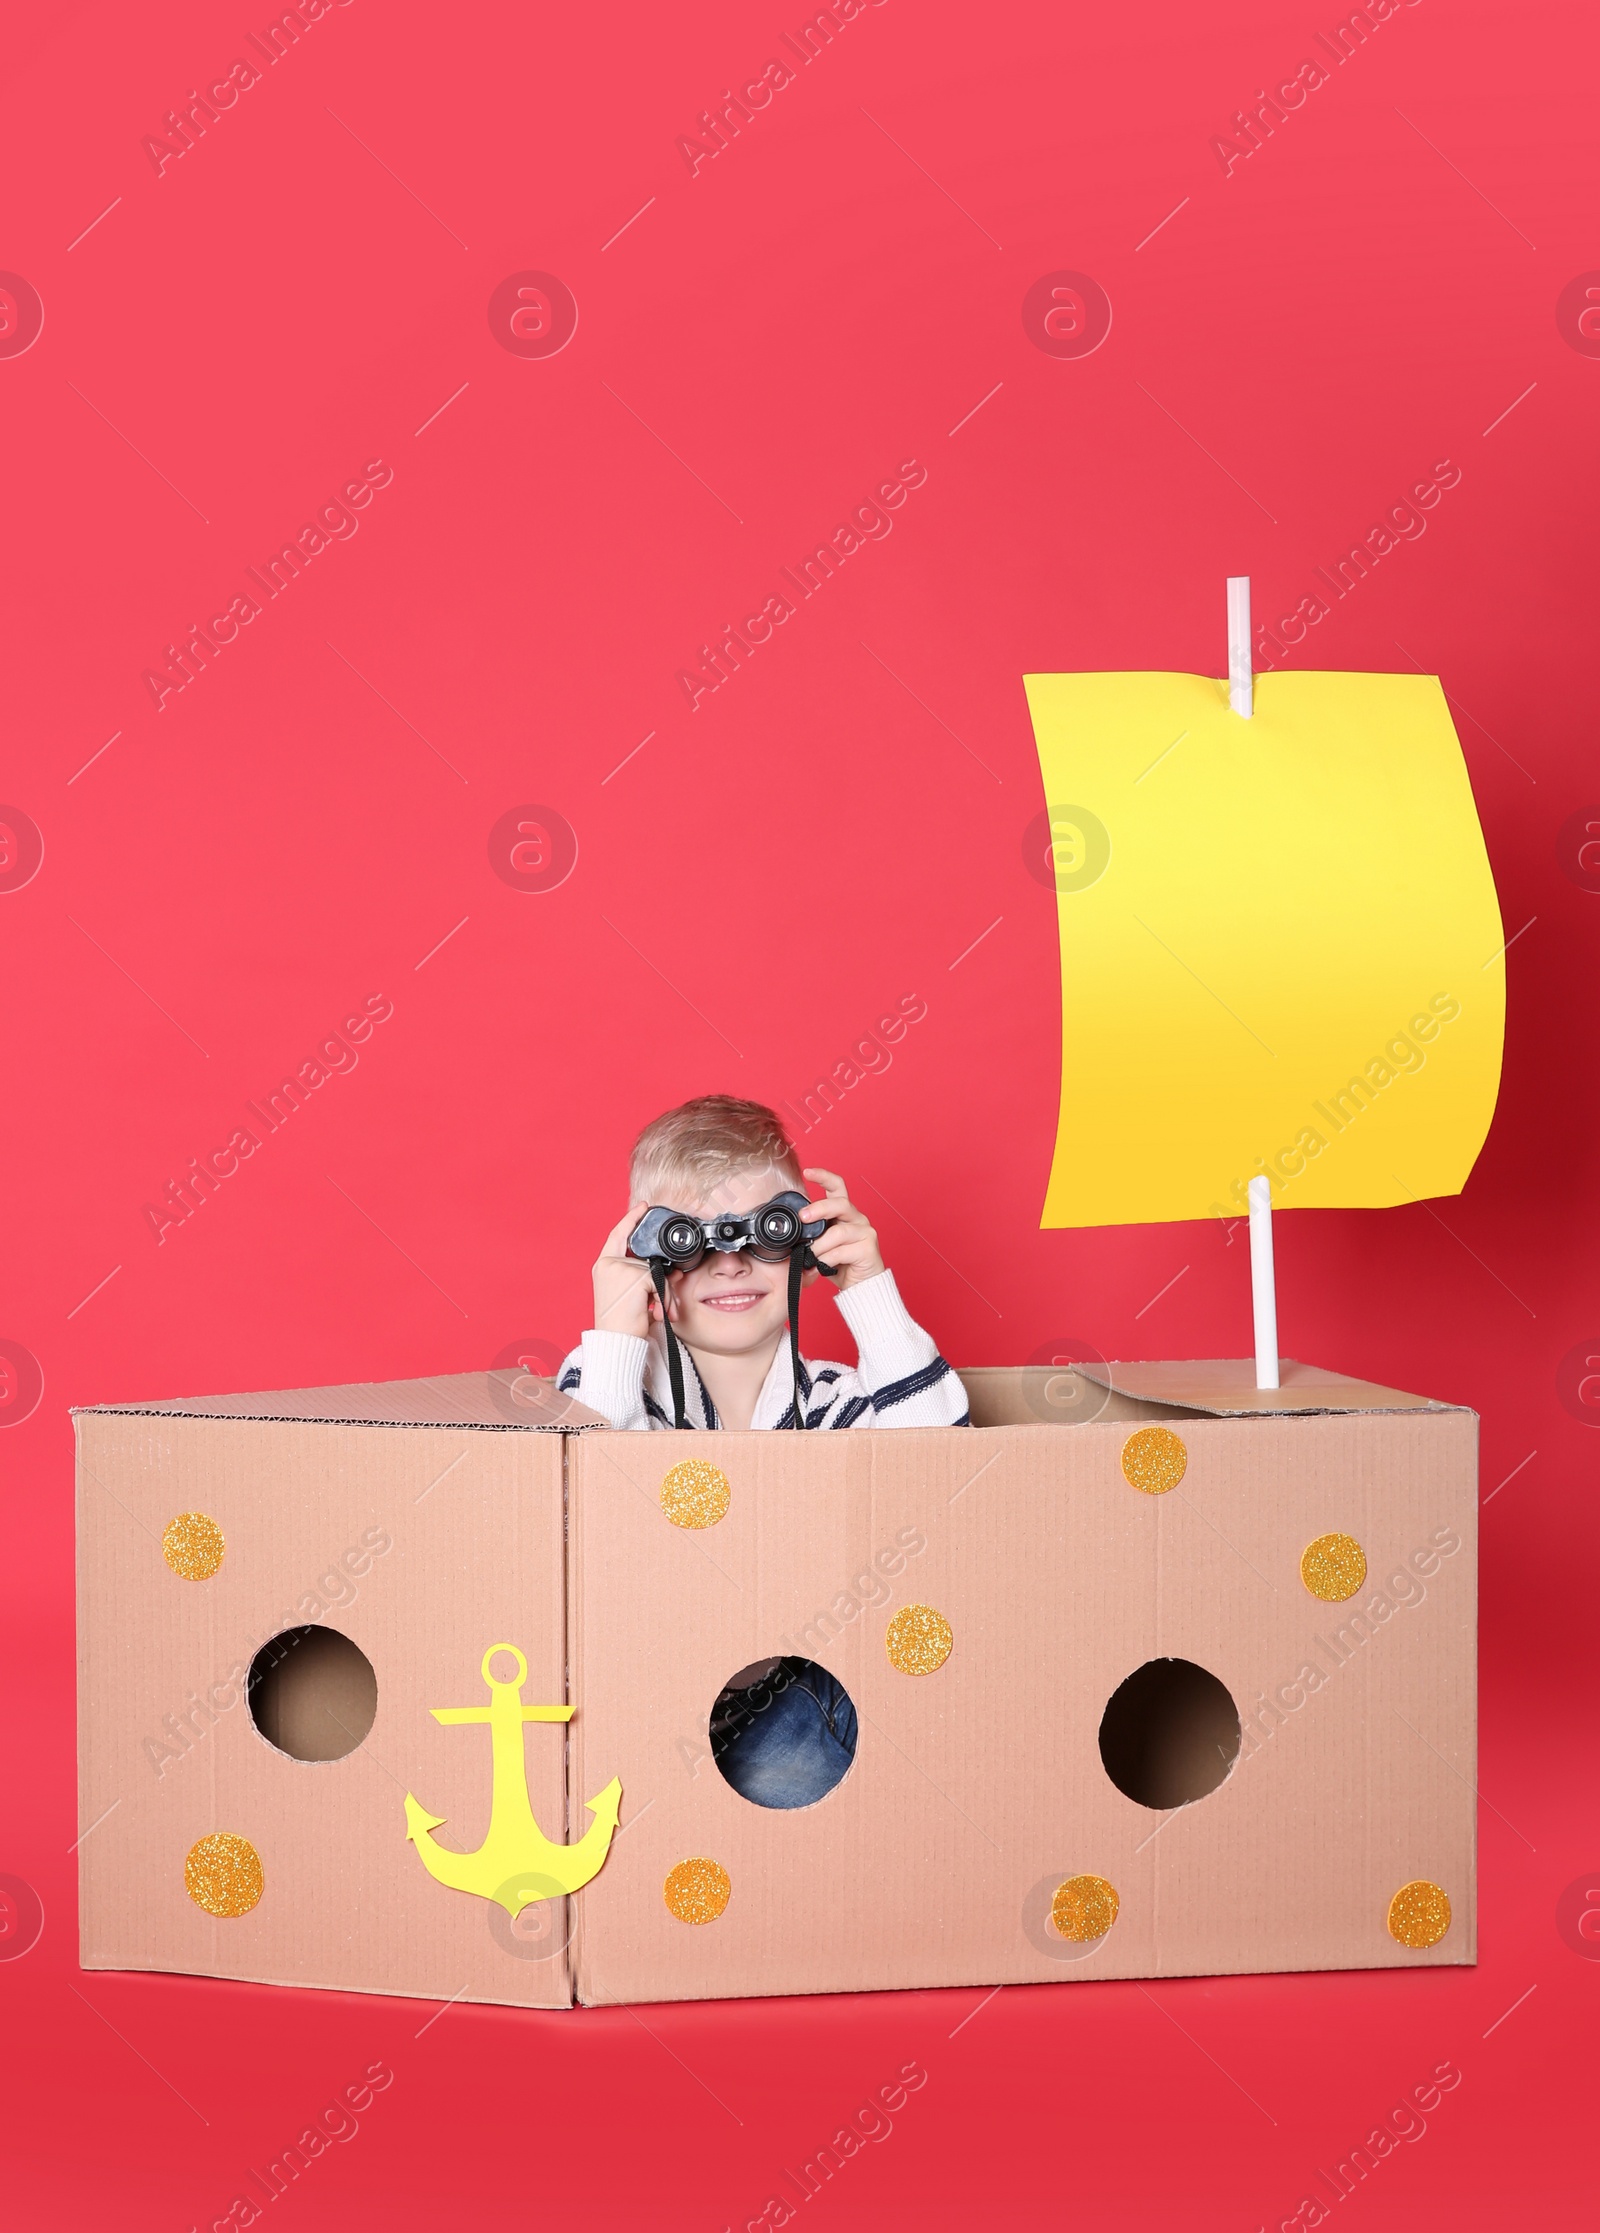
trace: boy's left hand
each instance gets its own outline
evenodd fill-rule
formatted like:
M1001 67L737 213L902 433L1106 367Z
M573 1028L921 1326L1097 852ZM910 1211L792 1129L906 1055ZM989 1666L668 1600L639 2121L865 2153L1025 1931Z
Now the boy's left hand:
M821 1168L805 1168L804 1177L825 1187L823 1198L811 1205L813 1216L829 1219L828 1229L811 1247L817 1261L837 1273L834 1286L839 1291L881 1274L885 1268L875 1232L864 1213L850 1202L842 1177Z

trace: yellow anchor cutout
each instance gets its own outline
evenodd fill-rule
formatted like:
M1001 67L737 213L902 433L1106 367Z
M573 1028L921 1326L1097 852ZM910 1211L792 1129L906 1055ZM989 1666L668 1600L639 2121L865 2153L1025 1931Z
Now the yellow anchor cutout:
M520 1694L528 1672L524 1655L510 1643L497 1643L484 1654L481 1671L492 1698L489 1706L430 1710L440 1725L489 1724L493 1775L490 1825L486 1839L474 1853L456 1852L436 1844L430 1834L447 1819L430 1815L408 1791L405 1796L407 1835L429 1873L444 1885L496 1901L514 1921L525 1905L580 1889L601 1870L617 1825L622 1786L616 1777L586 1807L596 1817L581 1841L559 1845L547 1839L534 1818L528 1794L522 1732L525 1722L569 1722L573 1706L523 1706ZM509 1654L518 1669L514 1681L497 1681L490 1664L499 1653Z

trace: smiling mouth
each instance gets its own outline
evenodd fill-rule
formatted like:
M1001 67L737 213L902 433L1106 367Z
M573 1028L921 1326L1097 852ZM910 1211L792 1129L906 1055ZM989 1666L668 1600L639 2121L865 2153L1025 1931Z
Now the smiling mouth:
M745 1292L718 1297L703 1298L702 1307L712 1310L729 1313L739 1313L754 1308L765 1299L762 1294L754 1291Z

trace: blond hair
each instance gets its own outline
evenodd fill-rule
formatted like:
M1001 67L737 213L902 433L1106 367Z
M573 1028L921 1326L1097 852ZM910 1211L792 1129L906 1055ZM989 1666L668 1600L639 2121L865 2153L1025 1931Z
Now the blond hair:
M720 1184L745 1173L769 1167L787 1179L792 1187L803 1192L798 1156L777 1114L763 1104L717 1093L698 1097L653 1119L637 1137L630 1160L631 1197L674 1207L712 1200Z

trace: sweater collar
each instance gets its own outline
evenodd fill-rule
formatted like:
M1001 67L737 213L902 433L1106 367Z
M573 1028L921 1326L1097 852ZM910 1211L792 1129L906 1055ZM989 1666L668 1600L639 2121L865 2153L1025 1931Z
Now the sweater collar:
M790 1352L786 1338L775 1353L753 1409L752 1428L775 1428L793 1403L794 1389ZM680 1342L679 1349L684 1368L685 1414L687 1426L701 1430L722 1425L690 1350ZM673 1416L671 1388L664 1333L659 1323L651 1323L645 1385L647 1395L671 1425ZM809 1396L816 1368L801 1357L802 1402Z

